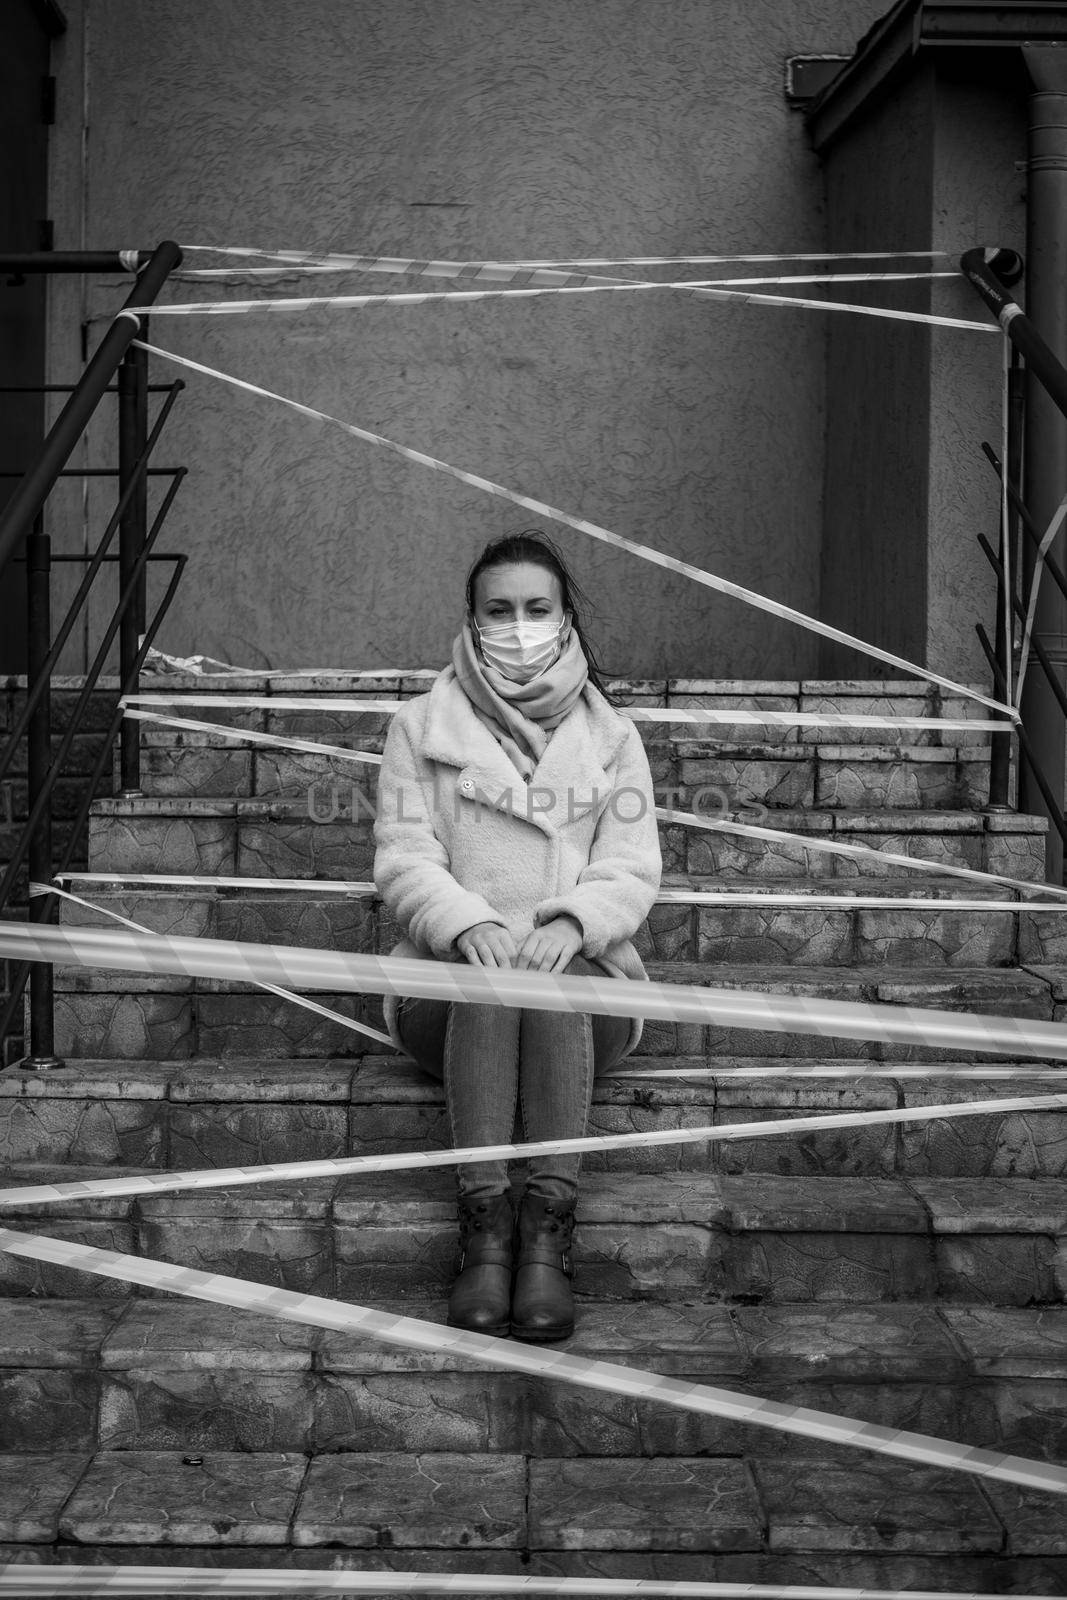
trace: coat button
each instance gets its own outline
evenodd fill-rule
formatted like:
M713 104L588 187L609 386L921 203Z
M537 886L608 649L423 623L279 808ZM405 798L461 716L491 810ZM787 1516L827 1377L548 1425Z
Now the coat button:
M470 779L465 779L461 781L459 786L462 791L469 792L474 789L474 782Z

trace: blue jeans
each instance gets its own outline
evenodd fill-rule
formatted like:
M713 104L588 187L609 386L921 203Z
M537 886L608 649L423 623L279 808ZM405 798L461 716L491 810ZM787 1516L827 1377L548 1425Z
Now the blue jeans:
M521 1111L525 1139L534 1141L585 1136L595 1077L616 1064L623 1054L631 1026L628 1018L407 997L400 1000L396 1026L407 1050L422 1070L443 1082L453 1149L512 1143L517 1106ZM572 1200L576 1192L581 1155L531 1156L526 1188L545 1199ZM460 1200L480 1200L505 1193L509 1185L505 1160L458 1165L457 1184ZM569 975L610 976L600 964L577 954L563 970Z

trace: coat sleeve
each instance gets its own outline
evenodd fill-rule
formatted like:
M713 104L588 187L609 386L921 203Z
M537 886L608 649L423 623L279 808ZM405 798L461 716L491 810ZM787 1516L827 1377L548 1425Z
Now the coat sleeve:
M450 957L456 936L481 921L504 923L504 919L481 895L464 889L451 873L448 852L433 828L433 774L431 764L418 752L417 739L403 710L394 716L386 739L380 771L374 833L375 842L374 883L381 898L414 943L442 960Z
M651 773L645 749L635 724L628 722L627 735L619 753L612 799L600 816L587 865L580 872L574 889L539 903L534 915L536 926L564 913L576 918L583 928L582 954L596 958L617 941L633 937L655 902L661 880L662 862Z

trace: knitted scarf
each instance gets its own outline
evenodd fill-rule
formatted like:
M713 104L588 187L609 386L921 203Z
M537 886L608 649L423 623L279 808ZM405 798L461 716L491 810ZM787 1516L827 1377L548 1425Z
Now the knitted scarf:
M458 681L475 711L527 782L531 778L553 731L578 702L589 677L587 659L572 626L557 660L525 684L511 679L485 661L476 646L468 617L453 642L452 662Z

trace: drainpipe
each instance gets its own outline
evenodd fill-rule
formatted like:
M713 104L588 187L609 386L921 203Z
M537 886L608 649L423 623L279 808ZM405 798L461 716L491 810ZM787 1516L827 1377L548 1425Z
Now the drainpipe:
M1067 365L1067 47L1041 47L1021 51L1034 86L1029 101L1026 310L1054 354ZM1067 421L1034 377L1028 378L1025 462L1026 498L1036 525L1044 531L1067 490ZM1037 758L1057 797L1064 795L1067 729L1051 688L1035 660L1027 671L1021 710ZM1067 666L1067 601L1052 582L1042 583L1033 630L1063 682ZM1021 763L1019 810L1045 816L1049 815L1031 776ZM1063 883L1064 845L1054 827L1049 829L1046 862L1048 881ZM1067 564L1067 537L1062 529L1050 551L1061 564ZM1028 593L1034 553L1027 542L1024 558L1024 583Z

